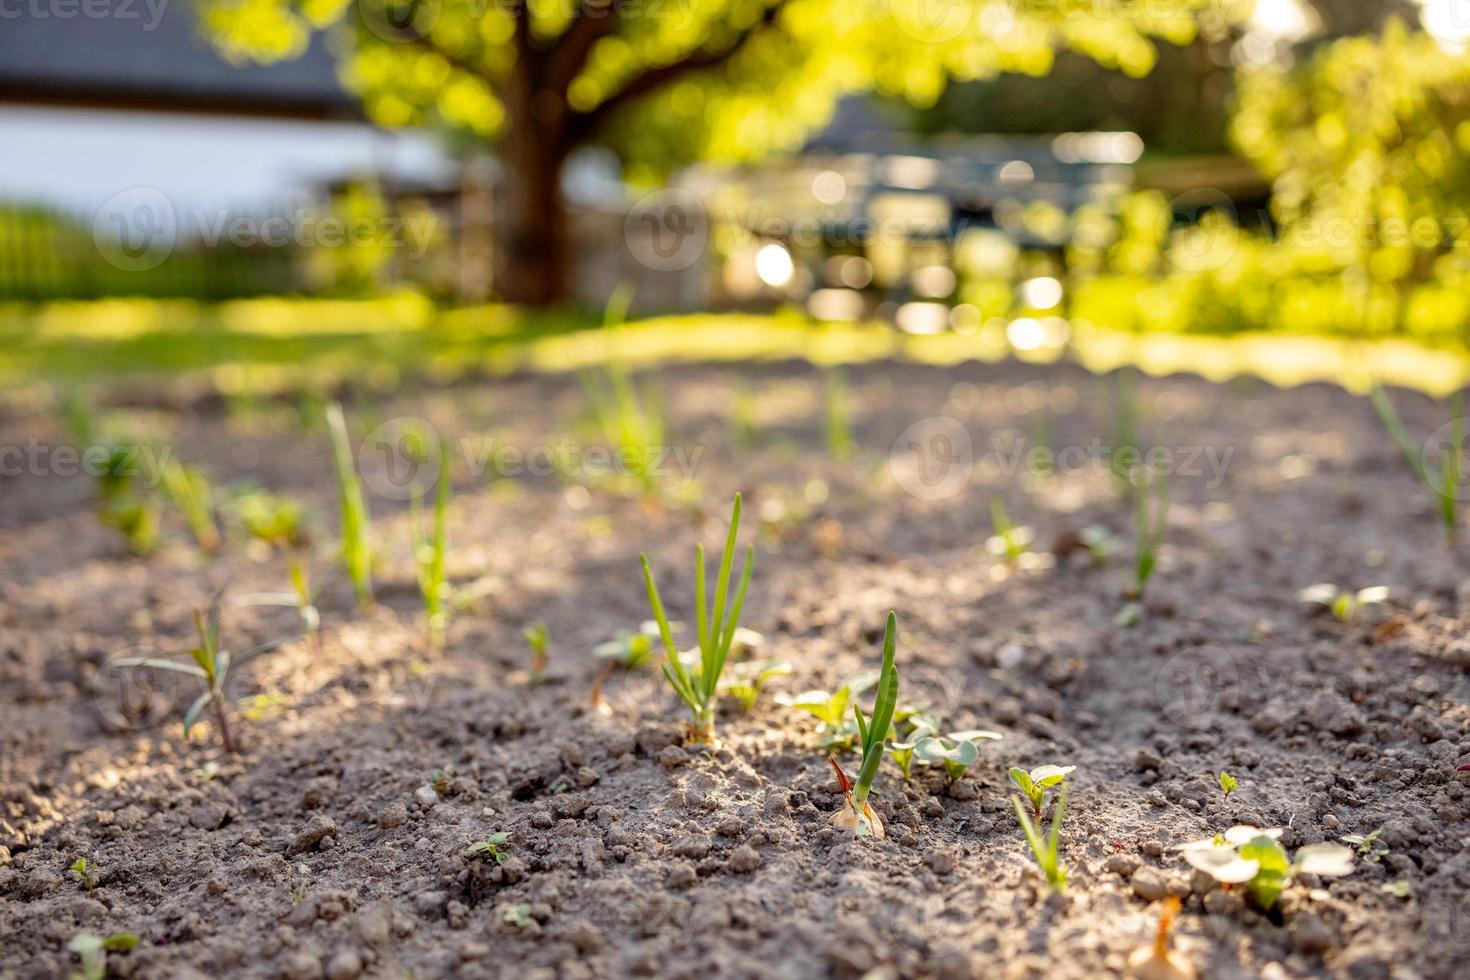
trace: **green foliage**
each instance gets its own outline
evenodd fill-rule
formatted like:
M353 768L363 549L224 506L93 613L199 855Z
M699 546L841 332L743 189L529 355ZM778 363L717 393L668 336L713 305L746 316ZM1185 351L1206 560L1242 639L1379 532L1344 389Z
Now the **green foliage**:
M1046 73L1058 47L1072 47L1102 64L1141 77L1155 64L1154 37L1184 45L1196 35L1194 11L1219 6L1191 0L1079 10L1068 4L1029 4L1010 9L1006 31L976 30L988 6L983 0L963 0L937 10L917 0L856 4L843 0L695 0L659 17L643 6L611 4L583 14L578 5L487 3L452 0L411 6L388 0L301 2L297 0L209 0L200 15L204 30L229 59L273 61L296 57L306 49L311 33L342 21L341 72L376 123L390 127L440 125L474 141L496 140L523 124L519 66L535 60L542 104L553 98L559 112L534 122L547 139L608 145L645 175L660 174L699 158L730 163L800 146L806 133L828 121L839 97L867 89L920 106L932 104L951 79L991 78L998 72Z
M78 967L71 975L71 980L104 980L107 974L107 952L126 952L140 945L140 937L131 933L115 933L104 936L86 933L73 936L68 942L67 949L78 958Z
M187 651L192 663L171 659L172 655L160 657L125 658L114 662L118 667L144 667L189 675L200 680L204 689L186 711L183 720L183 735L187 740L191 728L205 709L212 706L223 747L232 755L238 751L230 730L227 717L225 688L229 673L254 659L279 647L285 639L275 640L253 646L236 655L220 646L220 629L222 596L216 595L207 612L197 610L193 613L198 644Z
M208 480L200 470L185 467L171 456L164 464L162 472L164 488L173 504L184 519L200 548L207 553L216 553L221 543L215 510L213 491Z
M935 735L921 738L916 744L914 755L920 761L927 764L939 763L943 765L948 778L952 781L961 779L968 767L978 760L979 754L978 742L984 740L999 740L1002 736L996 732L977 730L966 730L941 736Z
M742 377L732 383L730 394L730 440L732 445L746 449L755 447L760 437L755 398L749 383Z
M1237 779L1226 772L1222 770L1217 777L1217 784L1226 798L1237 789L1238 784Z
M1075 766L1059 766L1048 764L1027 771L1013 766L1008 773L1010 779L1021 791L1029 802L1036 819L1040 819L1046 790L1051 787L1062 784L1068 775L1075 771Z
M818 720L822 738L821 747L826 753L852 750L858 734L856 724L849 709L853 699L873 686L880 679L877 672L867 670L856 673L845 679L835 691L811 690L792 695L777 695L776 703L808 713Z
M1406 432L1392 403L1382 388L1375 384L1370 391L1370 399L1390 435L1403 454L1410 468L1420 480L1437 507L1448 541L1453 544L1457 538L1459 526L1458 506L1464 460L1464 410L1463 391L1456 391L1452 406L1449 438L1439 447L1440 459L1431 462L1425 459L1423 452Z
M1379 839L1384 828L1380 827L1366 835L1351 834L1340 837L1341 842L1352 846L1359 857L1363 859L1364 863L1373 864L1379 863L1389 852L1389 847Z
M1054 810L1048 834L1044 840L1019 798L1012 798L1015 814L1028 846L1050 889L1055 894L1064 894L1067 880L1067 870L1060 857L1060 832L1068 798L1068 788L1063 784ZM1020 770L1012 769L1013 777ZM1037 809L1037 820L1041 819Z
M103 522L117 529L125 538L129 551L136 556L143 556L152 552L157 546L160 516L158 503L153 497L125 495L105 503L100 515Z
M1136 485L1135 554L1134 577L1127 594L1131 601L1121 609L1114 621L1121 626L1134 626L1142 616L1141 600L1148 582L1156 570L1159 549L1167 533L1169 507L1167 474L1161 471L1139 470L1147 476Z
M503 922L517 928L527 928L532 922L530 903L518 903L506 907L502 916Z
M664 676L689 709L696 736L707 739L713 737L715 708L721 675L739 624L739 618L752 572L755 552L753 546L747 548L741 576L731 602L729 596L730 582L741 512L741 496L737 493L734 499L727 540L721 558L712 606L706 609L706 563L702 544L696 550L695 600L699 661L687 669L673 640L672 630L645 554L640 556L650 606L667 653L667 661L663 667Z
M1345 876L1353 871L1353 851L1336 844L1312 844L1298 849L1293 859L1277 841L1282 831L1242 825L1233 827L1221 834L1182 845L1179 849L1184 859L1193 867L1228 885L1245 884L1259 907L1268 910L1274 906L1282 891L1301 873L1326 877Z
M491 834L487 839L471 844L465 853L469 856L482 856L486 859L497 864L503 864L510 859L508 844L511 836L509 832L502 831Z
M447 510L451 487L450 452L448 444L441 441L439 448L432 529L423 527L423 502L424 490L420 487L412 498L410 519L413 537L417 579L426 614L431 648L442 647L447 621L447 600L450 594L446 571L447 549Z
M360 605L367 606L373 603L372 566L373 558L370 540L369 517L341 405L334 402L327 406L326 415L332 442L334 465L338 483L341 527L341 557Z
M1385 586L1368 587L1354 591L1343 591L1331 583L1319 583L1300 590L1297 595L1300 601L1325 608L1341 622L1352 622L1361 606L1385 603L1389 596L1389 589Z
M1003 501L997 498L992 500L990 506L992 523L994 534L987 542L987 550L992 554L1002 558L1008 563L1014 565L1019 564L1030 550L1030 546L1034 538L1034 532L1028 527L1016 527L1010 521Z
M828 453L835 462L847 462L851 457L853 449L850 416L850 399L845 374L840 367L828 368L825 374L824 395L825 408L824 417L824 437Z
M314 604L307 562L309 540L304 512L297 502L259 488L250 488L234 494L229 506L240 525L249 537L285 554L292 593L278 595L268 594L255 597L258 602L278 604L291 603L298 608L306 632L314 634L320 625L320 615Z

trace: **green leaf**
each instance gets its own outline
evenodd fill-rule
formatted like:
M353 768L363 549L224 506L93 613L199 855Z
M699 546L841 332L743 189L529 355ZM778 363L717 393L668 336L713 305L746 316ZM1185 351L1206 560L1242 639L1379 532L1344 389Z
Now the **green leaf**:
M1024 770L1017 767L1012 767L1008 772L1010 780L1022 790L1028 797L1034 792L1035 788L1034 784L1029 774Z
M1029 774L1031 781L1035 787L1047 788L1062 782L1066 776L1076 770L1075 766L1062 767L1054 765L1043 765L1032 770Z
M189 675L205 680L207 676L202 669L195 665L175 662L159 658L124 658L113 662L114 667L130 667L143 666L155 669L168 670Z
M205 707L209 704L214 695L214 691L205 691L190 706L183 719L183 735L187 739L192 727Z
M140 936L130 933L114 933L106 937L103 941L103 947L110 951L125 951L137 947L140 942Z

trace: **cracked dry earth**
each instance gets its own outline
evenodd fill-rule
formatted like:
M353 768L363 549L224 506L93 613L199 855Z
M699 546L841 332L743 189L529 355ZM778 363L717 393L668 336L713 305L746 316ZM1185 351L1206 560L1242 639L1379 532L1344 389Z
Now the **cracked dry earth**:
M1447 548L1427 497L1363 400L1325 385L1286 390L1176 376L1138 384L1139 428L1148 443L1223 464L1175 474L1164 557L1138 626L1115 625L1132 546L1101 566L1070 544L1090 524L1130 537L1134 515L1100 465L1034 474L1007 463L1044 406L1054 448L1090 446L1113 426L1108 383L1069 366L883 364L849 372L856 455L840 465L823 452L821 377L804 365L670 367L655 374L679 444L700 449L695 479L664 507L558 476L455 474L449 570L461 596L443 653L425 651L402 502L370 499L382 551L377 608L359 613L329 562L334 493L325 431L295 428L285 405L227 414L217 404L120 393L112 417L167 440L222 487L245 478L304 500L319 519L320 646L297 639L236 676L238 759L224 756L208 723L183 742L178 715L194 692L108 666L126 653L184 646L192 610L223 585L229 598L286 587L281 560L234 543L205 560L173 523L159 553L133 560L99 521L87 477L0 478L0 977L67 976L75 933L134 932L142 943L107 962L116 977L1000 977L1091 977L1116 974L1153 929L1161 896L1184 898L1174 942L1206 977L1457 977L1470 973L1470 800L1466 689L1470 603L1463 552ZM689 618L693 545L717 551L737 488L759 556L744 619L792 669L747 714L724 710L717 752L682 745L679 707L653 669L612 676L606 716L588 708L593 645L647 617L637 554L647 550L675 616ZM875 801L891 837L857 841L827 824L840 799L808 717L775 704L772 693L822 687L877 663L883 615L898 610L902 701L932 706L950 727L1001 731L959 783L926 769L906 784L886 762ZM365 408L356 429L394 415L424 416L446 434L523 447L587 438L584 399L574 378L523 376L444 388L406 388ZM1386 852L1347 878L1297 881L1268 916L1195 876L1171 847L1239 823L1282 827L1288 848L1381 828ZM1009 809L1008 766L1075 763L1063 848L1070 902L1049 904ZM986 551L992 497L1059 554L1053 568L1013 573ZM899 435L916 420L950 416L972 437L973 467L943 497L913 467L958 464L954 446ZM1389 600L1344 624L1301 605L1296 591L1320 581L1391 588ZM290 609L226 605L225 644L237 648L294 631ZM14 409L0 421L1 444L63 441L55 420ZM754 390L759 432L754 448L726 437L736 380ZM530 687L522 628L541 620L551 631L549 680ZM1398 393L1410 431L1427 434L1445 420L1431 401ZM506 863L465 856L468 844L508 831ZM66 868L83 855L95 868L91 892ZM1213 780L1225 768L1241 789L1224 801Z

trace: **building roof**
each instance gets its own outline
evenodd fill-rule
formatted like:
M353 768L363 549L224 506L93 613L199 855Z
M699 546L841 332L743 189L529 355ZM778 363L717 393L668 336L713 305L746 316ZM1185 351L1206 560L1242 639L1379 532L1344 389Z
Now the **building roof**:
M221 57L199 34L191 4L141 1L106 5L107 17L87 16L87 4L72 8L72 16L62 19L42 6L27 5L24 15L0 23L0 102L309 118L360 118L360 109L338 81L333 59L319 34L301 58L268 66L233 64Z

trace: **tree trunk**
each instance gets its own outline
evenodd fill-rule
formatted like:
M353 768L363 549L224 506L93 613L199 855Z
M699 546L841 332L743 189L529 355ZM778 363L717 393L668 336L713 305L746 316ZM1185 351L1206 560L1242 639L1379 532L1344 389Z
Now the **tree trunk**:
M496 292L504 301L534 306L548 305L567 298L566 268L568 231L560 180L568 151L552 127L540 127L523 115L521 121L513 119L503 141L504 180L498 192L502 199L501 219L496 233L497 257Z

